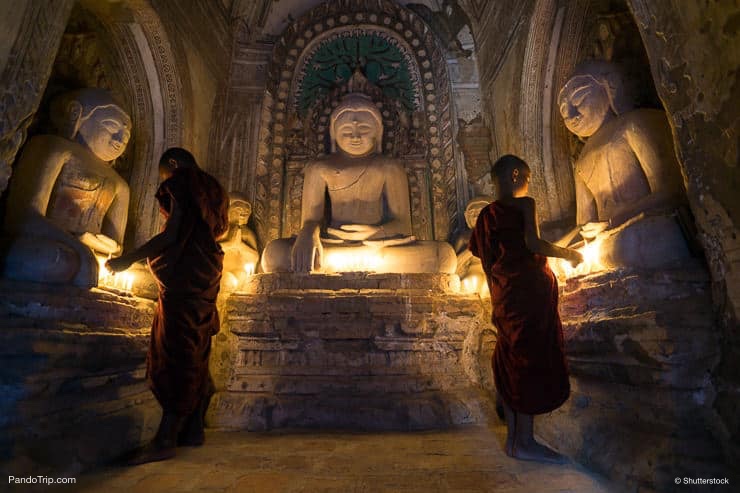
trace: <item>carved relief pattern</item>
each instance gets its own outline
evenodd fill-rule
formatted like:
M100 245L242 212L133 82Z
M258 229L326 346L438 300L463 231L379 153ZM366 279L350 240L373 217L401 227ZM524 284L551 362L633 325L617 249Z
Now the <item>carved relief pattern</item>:
M0 194L5 190L10 173L10 165L26 137L26 130L38 106L51 71L54 57L59 45L63 31L74 2L70 0L30 2L23 20L22 27L9 54L9 58L1 77L3 89L0 99Z
M414 65L420 76L421 90L419 94L424 121L420 122L419 115L409 115L405 127L387 129L385 148L394 150L400 154L401 130L421 144L404 149L409 157L422 149L426 151L425 161L430 162L431 180L430 187L434 205L430 218L433 222L433 235L426 238L445 239L457 226L458 206L449 101L449 85L445 60L430 30L417 15L388 0L338 0L320 5L288 27L276 45L267 90L274 96L274 109L269 123L263 116L263 129L267 124L273 139L263 157L269 168L264 176L257 176L257 204L268 213L267 222L259 233L265 241L283 236L295 227L293 218L284 223L283 205L292 209L295 203L283 203L282 193L285 188L288 201L294 195L298 181L285 182L288 178L285 167L288 149L296 156L301 146L301 125L294 120L288 121L289 108L298 88L293 77L300 72L300 66L314 37L355 30L359 26L369 32L390 33L405 50L413 53ZM412 185L412 203L421 205L423 192L416 178ZM312 143L307 139L306 155L320 147L320 136L314 136ZM384 118L391 118L392 110L383 104ZM266 197L258 197L261 190L265 192Z

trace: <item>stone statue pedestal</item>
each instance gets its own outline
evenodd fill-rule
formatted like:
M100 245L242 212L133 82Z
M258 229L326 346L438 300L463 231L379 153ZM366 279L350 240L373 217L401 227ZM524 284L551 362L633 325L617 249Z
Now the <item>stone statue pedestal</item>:
M459 278L448 274L383 274L305 275L273 273L253 276L246 282L245 292L233 294L227 302L222 331L229 330L236 338L233 370L224 389L214 396L207 419L209 426L253 430L293 427L315 427L386 430L425 429L486 422L491 402L466 376L464 350L466 336L486 322L483 318L484 308L478 296L458 294Z
M7 281L0 281L0 311L1 359L6 362L2 370L3 396L0 402L0 445L3 455L0 471L17 477L32 475L75 476L77 472L112 460L146 442L155 434L161 413L159 406L148 388L145 377L145 361L155 302L100 289L86 289L67 286L63 289L53 289L43 284Z
M708 432L713 426L715 389L709 376L719 360L719 329L714 325L709 274L701 262L686 260L679 268L658 270L620 269L570 279L561 287L560 310L571 377L572 395L562 407L537 420L537 433L576 460L630 488L643 487L660 491L674 491L674 477L686 477L698 469L709 478L714 474L724 477L721 467L721 449Z

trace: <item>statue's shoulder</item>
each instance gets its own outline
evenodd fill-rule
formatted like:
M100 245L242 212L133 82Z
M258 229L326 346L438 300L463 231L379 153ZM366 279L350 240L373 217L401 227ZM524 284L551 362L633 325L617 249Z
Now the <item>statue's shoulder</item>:
M381 155L380 160L381 164L385 169L392 170L401 170L406 171L403 162L399 159L389 156Z
M304 173L309 172L321 172L325 170L332 165L332 161L331 156L321 156L307 162L304 168Z
M646 108L639 108L624 114L620 120L620 131L624 133L635 133L639 135L652 135L658 132L662 134L670 129L667 117L664 111L658 109Z

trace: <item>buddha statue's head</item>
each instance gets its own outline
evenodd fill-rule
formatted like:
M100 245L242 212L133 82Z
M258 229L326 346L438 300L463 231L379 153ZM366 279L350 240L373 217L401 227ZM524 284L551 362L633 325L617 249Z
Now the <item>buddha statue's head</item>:
M118 158L125 150L131 135L132 123L129 116L108 92L102 89L88 88L63 94L54 100L51 107L51 116L53 122L63 137L78 142L86 147L101 160L108 162Z
M600 61L589 61L578 66L573 74L560 91L558 98L558 102L561 115L567 128L579 137L591 137L608 119L622 114L630 110L632 106L627 96L621 74L617 67L612 63Z
M369 97L360 93L350 93L344 97L340 104L335 108L331 115L330 124L331 149L332 153L336 152L337 147L349 155L355 157L361 157L377 152L382 152L382 142L383 126L381 113Z
M481 210L487 206L491 202L490 198L479 196L471 199L468 203L465 210L464 215L467 226L472 230L475 226L476 222Z
M243 226L246 225L251 215L252 207L249 201L239 192L231 192L229 195L229 209L228 213L229 219L229 224L235 224L239 226Z

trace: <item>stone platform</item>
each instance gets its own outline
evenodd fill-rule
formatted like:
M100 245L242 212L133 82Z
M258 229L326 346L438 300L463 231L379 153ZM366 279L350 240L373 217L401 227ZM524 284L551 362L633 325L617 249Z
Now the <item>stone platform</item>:
M161 412L145 381L145 360L154 308L154 302L111 291L0 281L0 381L2 388L0 395L0 469L7 475L49 474L68 475L105 462L140 445L154 434Z
M616 270L569 280L561 290L560 305L573 391L569 400L558 410L537 420L536 431L554 445L585 465L637 490L643 488L675 492L674 477L724 477L728 473L721 468L721 450L708 431L715 419L713 405L715 392L710 376L718 361L720 346L712 309L710 279L705 267L697 263L685 262L679 269L654 271Z
M488 326L483 317L483 306L478 296L459 294L459 279L454 275L420 274L385 274L297 275L276 273L255 275L242 292L229 297L224 315L224 330L235 338L232 371L223 390L214 397L208 416L208 425L232 429L262 430L290 427L323 427L353 429L396 430L423 429L486 422L491 400L466 376L464 358L466 336Z

